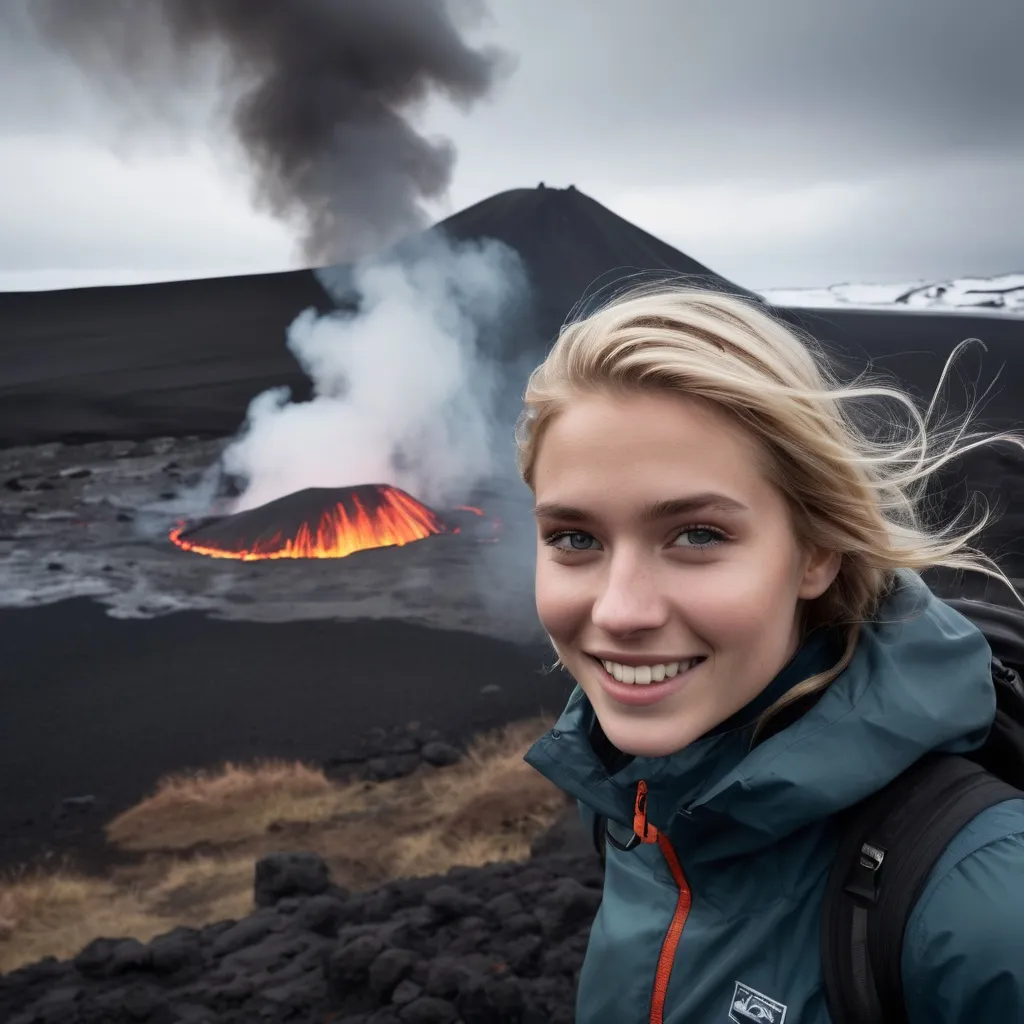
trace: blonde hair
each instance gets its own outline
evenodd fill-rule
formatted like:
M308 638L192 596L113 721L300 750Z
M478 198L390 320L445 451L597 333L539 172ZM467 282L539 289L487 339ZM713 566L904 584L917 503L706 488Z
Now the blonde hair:
M805 627L840 626L846 631L845 651L835 666L798 684L766 712L761 721L803 695L827 686L852 660L862 623L872 620L900 570L920 571L935 567L982 572L1014 588L997 564L970 545L990 520L987 508L974 523L962 528L963 512L942 528L925 522L924 498L929 478L952 460L977 447L1002 440L1024 447L1024 438L1011 434L968 434L969 417L944 430L933 425L943 384L965 341L949 357L931 403L922 411L902 388L864 375L848 385L841 382L821 349L753 301L715 292L660 285L628 292L587 317L565 326L547 358L530 376L516 433L518 464L523 480L532 488L538 449L548 425L575 395L668 391L703 401L733 417L760 444L769 480L786 496L801 543L842 555L838 576L823 596L805 606Z

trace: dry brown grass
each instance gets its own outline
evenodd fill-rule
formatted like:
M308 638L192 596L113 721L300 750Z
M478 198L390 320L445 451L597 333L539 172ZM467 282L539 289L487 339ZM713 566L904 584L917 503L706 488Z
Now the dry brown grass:
M117 847L134 852L186 850L202 844L231 844L264 832L272 823L319 822L356 808L359 802L353 787L334 786L321 771L297 762L266 761L248 765L225 764L216 770L171 776L161 780L154 794L115 818L106 828L107 839Z
M269 761L247 766L228 764L217 770L162 779L153 795L111 821L106 832L111 845L143 855L139 864L116 868L105 878L86 878L67 871L20 873L0 881L0 974L48 955L68 958L96 936L132 936L145 941L178 925L200 926L218 920L239 918L252 910L253 861L272 850L310 850L325 858L337 883L355 890L371 888L391 878L443 873L452 867L526 858L532 841L566 805L566 797L521 760L528 745L551 724L536 718L479 737L458 766L379 784L331 782L319 771L304 765Z
M119 876L103 879L79 876L71 872L31 872L0 881L0 974L48 956L71 957L96 936L132 936L144 942L180 924L200 926L211 921L240 917L251 909L252 864L251 860L208 857L164 864L162 872L154 873L152 886L143 886ZM201 898L190 901L181 897L189 892Z

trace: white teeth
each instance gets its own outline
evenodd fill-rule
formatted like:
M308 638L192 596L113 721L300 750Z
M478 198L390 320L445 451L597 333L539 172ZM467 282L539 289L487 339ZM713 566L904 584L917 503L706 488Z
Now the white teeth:
M673 678L681 671L687 671L703 660L698 657L682 662L674 662L655 665L636 666L626 665L603 659L602 664L607 672L618 681L626 683L644 685Z

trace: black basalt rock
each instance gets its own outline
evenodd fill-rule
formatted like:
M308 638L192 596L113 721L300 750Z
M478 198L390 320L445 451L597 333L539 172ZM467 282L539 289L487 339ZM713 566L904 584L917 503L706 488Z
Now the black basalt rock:
M93 939L72 961L45 960L0 977L0 1021L21 1024L287 1024L311 1020L349 1024L571 1024L577 981L594 912L600 901L602 876L595 857L563 854L535 857L526 863L455 869L440 877L394 880L369 893L350 894L331 884L327 865L312 853L280 853L265 858L256 865L254 894L257 910L240 920L218 922L199 929L180 927L145 944L130 938Z

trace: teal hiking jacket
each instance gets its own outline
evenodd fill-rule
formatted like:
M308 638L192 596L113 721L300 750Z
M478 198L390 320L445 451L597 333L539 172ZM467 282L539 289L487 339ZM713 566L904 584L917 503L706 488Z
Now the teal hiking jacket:
M836 637L815 633L755 704L678 753L661 758L634 758L610 767L594 750L594 710L578 686L557 723L526 755L526 761L577 800L586 821L603 814L621 839L652 826L645 842L626 852L608 845L603 899L591 932L577 997L577 1024L822 1024L829 1021L820 967L819 926L824 889L837 844L836 814L881 788L928 751L967 752L983 743L995 715L989 644L976 626L932 596L917 576L907 574L862 636L852 662L805 715L751 750L755 716L795 683L837 661ZM1024 1021L1024 800L1012 800L983 811L955 837L939 860L911 916L905 938L902 970L909 1024ZM646 790L645 821L637 808L637 789Z

